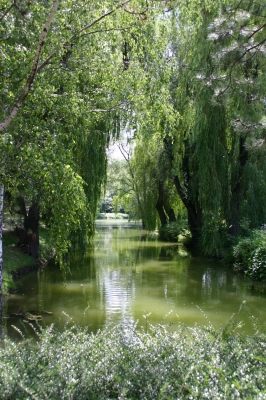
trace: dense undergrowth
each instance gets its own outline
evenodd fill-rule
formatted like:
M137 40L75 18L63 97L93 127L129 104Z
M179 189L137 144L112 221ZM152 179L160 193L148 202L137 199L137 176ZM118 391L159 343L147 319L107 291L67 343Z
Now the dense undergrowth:
M188 225L186 220L182 220L178 221L172 222L160 228L159 233L160 239L167 241L174 242L181 242L185 244L189 242L191 235L189 231Z
M222 251L221 258L233 268L235 272L244 274L248 278L254 281L266 281L266 227L262 225L261 229L246 230L245 235L234 238L230 237L231 242L229 248L228 247ZM160 238L163 240L175 242L179 241L186 245L189 245L189 241L191 237L187 225L187 221L177 221L168 224L160 229L159 232Z
M232 248L234 269L237 272L243 273L248 277L254 280L262 281L266 281L266 230L264 226L261 230L257 229L252 231L249 235L244 237L240 237L237 244Z
M150 327L146 330L140 331L135 327L118 327L100 331L96 334L92 334L77 326L66 328L61 333L52 326L47 329L42 329L31 326L36 332L37 340L24 340L18 344L9 339L4 340L0 352L0 399L98 399L169 399L266 399L266 333L256 331L254 336L247 336L236 332L239 324L233 317L226 326L217 330L210 326L189 328L181 324L174 330L164 326Z

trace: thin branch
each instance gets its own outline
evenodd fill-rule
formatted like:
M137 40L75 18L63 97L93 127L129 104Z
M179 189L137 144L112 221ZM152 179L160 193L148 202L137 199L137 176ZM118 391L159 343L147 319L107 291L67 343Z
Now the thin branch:
M261 26L256 30L247 38L248 40L248 41L257 33L261 30L266 27L266 22L265 24Z
M115 28L105 29L101 29L89 32L87 32L80 36L80 38L83 37L97 33L107 32L118 31L125 31L135 26L136 25L132 24L128 26L123 28Z
M148 10L148 7L145 7L143 11L139 12L137 12L133 10L129 10L125 8L124 9L126 12L132 15L136 15L140 16L145 14Z
M60 2L60 0L55 0L45 24L40 36L38 44L36 50L36 52L31 71L23 91L13 107L9 115L0 125L0 132L4 131L15 117L18 111L24 102L29 92L34 81L35 77L37 73L38 65L40 59L42 48L46 39L48 32L57 10Z
M64 49L69 46L70 42L78 36L83 32L89 29L108 16L114 13L117 9L121 8L125 5L131 1L132 0L126 0L126 1L118 5L118 6L111 10L106 12L89 24L82 28L66 42L62 45L63 50ZM57 49L47 57L39 67L37 72L40 72L50 61L53 58L58 54L58 49Z
M42 70L57 53L57 51L55 51L38 67L39 62L43 45L47 36L47 34L60 2L60 0L56 0L54 3L44 27L42 32L37 46L36 53L33 63L32 69L24 89L21 95L16 102L11 111L9 115L0 125L0 132L4 131L8 126L16 115L26 98L30 90L36 75ZM103 19L112 14L118 9L123 7L132 0L126 0L113 9L103 14L98 18L91 23L79 30L78 35L84 31L89 29L95 25ZM64 48L68 46L70 41L77 37L77 35L73 35L68 42L64 43L62 47Z
M237 64L239 64L245 55L249 53L252 50L256 48L258 48L266 42L266 38L259 43L252 46L245 50L241 56L231 65L229 75L229 82L226 88L219 93L218 97L225 93L231 85L233 70Z
M9 8L8 6L8 8L0 18L0 22L2 22L2 21L12 8L14 5L14 4L13 2Z
M129 151L128 151L124 148L123 144L119 144L118 147L121 153L121 154L123 157L127 162L128 164L130 159L130 155Z

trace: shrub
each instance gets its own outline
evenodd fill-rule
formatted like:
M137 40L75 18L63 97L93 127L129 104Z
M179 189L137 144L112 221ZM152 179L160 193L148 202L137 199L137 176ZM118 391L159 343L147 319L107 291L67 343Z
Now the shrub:
M166 326L150 327L149 332L139 331L134 327L118 327L100 331L96 334L92 334L76 326L65 330L61 333L52 327L37 333L39 341L27 340L16 344L7 338L0 350L1 361L0 376L0 398L4 400L37 399L116 399L222 399L264 399L266 394L266 353L266 335L258 332L254 337L235 333L239 323L232 321L217 331L210 325L205 328L188 328L180 323L175 330L170 332Z
M182 235L182 241L186 241L190 238L190 234L187 223L186 221L181 220L179 221L172 222L160 228L159 233L160 239L171 242L175 242L179 241L179 240Z
M266 240L264 243L257 248L256 249L252 254L251 263L246 273L252 278L256 280L265 280L266 282Z
M233 247L234 269L238 272L243 272L249 277L255 280L266 280L266 234L265 230L254 230L249 237L241 238L238 243L238 244Z

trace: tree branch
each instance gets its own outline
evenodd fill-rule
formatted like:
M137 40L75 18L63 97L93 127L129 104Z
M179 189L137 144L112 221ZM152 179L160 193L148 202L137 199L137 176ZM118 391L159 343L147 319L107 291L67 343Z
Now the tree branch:
M132 0L126 0L126 1L120 4L116 7L114 9L110 10L103 14L98 18L94 20L94 21L82 28L66 42L62 45L63 49L69 46L70 42L78 36L83 32L89 29L95 25L103 19L112 14L118 9L123 7L125 5L131 1ZM50 60L58 54L58 49L57 49L47 57L39 67L37 72L40 72L50 61Z
M3 132L9 125L16 115L18 111L24 102L30 90L36 76L38 68L38 64L40 59L42 48L45 42L48 32L57 10L60 2L60 0L55 0L40 36L35 55L31 71L23 91L13 107L9 115L0 125L0 132Z
M14 5L14 3L12 3L10 7L7 8L7 9L0 18L0 22L2 22L2 21L12 8Z

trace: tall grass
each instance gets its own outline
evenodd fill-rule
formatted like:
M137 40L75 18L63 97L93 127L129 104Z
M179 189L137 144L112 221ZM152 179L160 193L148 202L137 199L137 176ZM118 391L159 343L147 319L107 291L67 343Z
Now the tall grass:
M60 332L52 326L46 329L37 328L29 324L36 334L37 340L24 339L18 344L9 339L4 340L0 349L0 399L7 399L128 399L266 399L266 334L256 331L252 337L236 333L239 322L233 317L227 325L217 330L210 324L206 327L189 328L182 324L178 325L174 331L165 326L151 327L140 332L136 327L117 327L100 331L96 334L88 333L86 329L75 326L67 328Z

